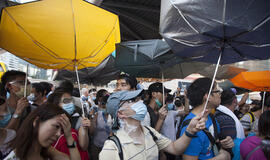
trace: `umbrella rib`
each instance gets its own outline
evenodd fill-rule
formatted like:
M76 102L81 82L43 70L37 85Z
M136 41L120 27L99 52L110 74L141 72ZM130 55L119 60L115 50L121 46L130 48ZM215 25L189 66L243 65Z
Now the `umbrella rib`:
M174 8L178 10L178 12L180 15L192 30L193 30L197 33L200 34L200 33L196 28L192 26L188 20L186 18L180 9L176 6L175 5L171 0L170 1Z
M74 38L74 49L75 55L74 60L78 59L77 58L77 42L76 38L77 40L76 36L77 37L76 33L75 18L74 13L74 9L73 5L72 0L70 0L72 12L72 17L73 17L72 21L73 19L73 24Z
M210 43L215 42L215 40L208 41L199 43L195 42L190 42L185 40L170 38L168 36L168 39L171 39L178 42L188 46L194 47L193 46L199 47L198 46L206 45Z
M39 42L27 32L26 31L11 15L6 9L5 7L4 9L8 15L15 23L31 40L33 43L34 43L40 48L48 54L54 58L57 59L66 60L63 58L59 58L57 54L52 51L48 48L43 45ZM52 53L49 53L50 52Z
M246 59L246 57L237 49L229 43L228 44L238 55L244 59ZM260 58L250 55L249 56L256 59L260 59Z
M116 20L113 28L110 32L105 40L105 44L104 41L102 45L102 42L96 49L90 53L90 54L90 56L83 58L82 59L82 60L95 57L105 46L106 45L108 40L111 35L112 35L113 31L115 31L115 27L118 21ZM93 55L92 56L91 54L95 52L95 50L97 50L97 48L101 47L99 46L103 46Z
M229 38L232 39L233 39L243 35L244 34L254 31L264 24L270 20L270 15L269 15L261 21L251 29L247 31L244 31L235 35Z
M16 20L12 17L8 11L4 8L4 9L12 20L13 20L20 29L29 37L31 41L35 44L45 52L52 57L56 59L63 60L67 60L64 58L59 58L59 56L55 53L45 46L43 45L39 42L26 31Z
M257 44L250 42L246 42L240 41L232 40L230 41L238 44L242 44L254 47L269 47L270 45L270 44Z

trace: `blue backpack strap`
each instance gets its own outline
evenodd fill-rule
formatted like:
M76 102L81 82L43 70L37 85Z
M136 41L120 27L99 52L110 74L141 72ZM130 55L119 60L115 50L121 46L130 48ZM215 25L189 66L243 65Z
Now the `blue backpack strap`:
M118 148L118 152L120 159L121 160L123 160L123 152L121 144L119 138L115 135L113 135L108 138L108 139L113 141L117 147Z

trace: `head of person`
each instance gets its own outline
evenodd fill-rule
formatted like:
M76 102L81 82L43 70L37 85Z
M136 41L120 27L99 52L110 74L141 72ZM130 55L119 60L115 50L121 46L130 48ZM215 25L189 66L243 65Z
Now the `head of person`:
M39 83L33 83L32 86L31 94L27 97L29 101L36 102L42 102L44 100L45 94L45 90L41 84Z
M168 94L166 100L165 104L167 105L167 109L170 110L174 110L175 108L175 106L173 102L174 102L174 96L170 94Z
M175 97L174 102L174 104L176 108L176 110L181 111L185 111L185 97L183 95L181 96ZM189 110L186 111L187 113L188 111Z
M11 147L15 149L16 151L16 156L20 159L26 159L27 155L32 151L30 150L33 145L40 145L42 149L41 150L41 155L46 158L48 158L48 157L45 152L45 150L51 146L53 142L55 142L61 134L61 130L62 130L59 120L60 115L63 114L68 115L64 110L54 104L44 103L46 104L41 105L40 107L29 114L23 122L18 131L17 130L17 135L15 139L11 142Z
M84 101L87 101L88 100L88 91L89 92L87 88L82 88L81 92L84 97L87 98L87 99L82 100Z
M52 91L53 85L53 84L46 82L40 82L40 84L44 89L44 95L46 96Z
M106 113L107 113L107 108L106 110L107 107L106 106L109 96L110 95L103 95L105 96L101 97L101 100L99 102L98 107L99 105L98 109L103 112Z
M132 90L136 90L137 84L138 83L135 77L131 76L127 74L122 74L118 76L117 79L116 87L116 91L120 91L127 90L131 91Z
M70 95L72 95L74 87L73 83L72 82L68 80L66 80L62 81L59 85L58 88L60 88L64 89L70 93Z
M239 110L242 114L246 114L247 112L252 111L250 109L250 105L245 103L244 103L239 106ZM257 107L256 106L256 108L257 108Z
M50 103L54 104L61 107L62 108L70 115L72 115L73 114L75 110L75 106L73 100L73 98L69 92L65 90L57 89L48 97L48 98L47 102Z
M187 96L189 100L190 104L193 108L195 108L206 103L210 88L211 87L212 79L208 78L198 78L188 87L187 92ZM220 104L221 101L220 96L221 92L217 87L216 81L213 86L212 91L210 94L209 98L208 105L207 105L209 109L217 108Z
M223 90L223 92L221 94L221 105L225 106L233 110L235 110L236 106L238 105L237 98L235 94L231 89L226 89L228 90Z
M12 71L9 71L5 72L1 78L1 81L5 87L5 89L9 92L11 96L15 96L17 98L22 98L24 96L25 84L26 74L24 72L11 70ZM29 81L27 81L26 94L27 97L30 94L31 90L31 85Z
M98 91L94 88L93 88L89 90L89 97L94 101L95 101L97 92Z
M123 125L128 127L128 125L140 125L140 122L143 121L145 116L147 112L147 108L146 106L141 99L142 90L137 90L133 91L122 91L116 92L111 95L110 96L107 102L107 110L110 115L115 119L115 121L113 125L113 129L116 130L120 128L118 127L123 127Z
M99 105L101 101L102 97L107 96L105 95L109 95L109 92L108 91L104 89L102 89L98 90L98 92L96 94L94 101L96 105Z
M270 110L266 111L260 116L258 124L258 128L259 136L261 136L263 140L262 141L261 143L262 149L267 159L270 159L270 126L269 128L270 124L270 111L268 111Z
M259 111L262 109L262 105L261 101L256 101L258 100L254 101L249 105L245 103L245 106L243 107L247 107L248 105L248 111L254 112ZM239 106L240 108L244 106Z
M163 86L164 88L164 99L166 99L169 92L171 92L171 90L164 87L162 83L158 82L154 83L152 83L149 87L148 89L149 99L147 103L148 104L152 101L154 101L157 105L158 107L162 107L163 103Z

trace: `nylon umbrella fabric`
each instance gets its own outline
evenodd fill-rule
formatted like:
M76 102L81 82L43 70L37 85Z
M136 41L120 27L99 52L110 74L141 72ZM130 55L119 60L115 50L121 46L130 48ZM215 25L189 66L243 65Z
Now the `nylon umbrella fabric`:
M85 68L78 71L79 76L80 78L80 82L84 84L91 84L96 86L99 85L104 85L111 81L115 79L120 75L121 71L117 69L114 65L115 65L115 61L113 56L110 56L106 58L101 64L94 68ZM64 70L60 70L57 75L55 79L56 80L69 80L74 82L78 81L76 79L76 73L73 71Z
M230 80L234 85L239 87L254 91L270 91L270 71L257 71L255 72L243 72L239 74Z
M190 74L194 73L203 68L210 65L206 63L192 62L188 59L184 59L180 58L171 52L170 48L166 42L162 40L155 39L153 40L144 40L124 42L117 44L115 63L116 68L129 74L136 77L149 78L161 78L163 73L165 78L184 78Z
M212 63L216 64L221 52L221 57L220 64L227 64L241 61L258 59L261 60L270 58L270 1L266 0L197 0L193 1L187 0L161 0L160 33L172 49L173 52L182 57L192 57L194 60Z
M237 67L229 65L221 65L223 66L219 66L219 69L216 76L216 79L220 80L225 79L230 79L234 77L240 73L243 72L247 71L247 69ZM216 65L211 65L207 67L205 67L205 68L198 71L198 73L204 76L212 78L214 74L214 71L216 67Z
M118 16L100 8L84 0L42 0L4 8L2 12L0 28L0 47L17 56L41 68L54 69L60 69L75 70L75 65L79 69L98 66L103 60L115 50L115 43L120 43L120 33Z

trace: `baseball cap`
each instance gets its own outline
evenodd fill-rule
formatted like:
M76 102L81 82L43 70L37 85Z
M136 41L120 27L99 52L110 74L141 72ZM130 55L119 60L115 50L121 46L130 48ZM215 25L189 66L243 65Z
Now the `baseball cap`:
M116 92L111 95L110 96L107 101L106 108L107 108L107 112L114 118L116 117L118 109L119 109L120 105L121 102L124 101L133 99L137 97L141 94L143 90L141 88L140 90L130 91L126 91L128 90Z
M157 83L153 83L149 86L148 91L150 93L155 92L159 92L163 93L163 84L159 82L155 82ZM172 91L171 90L164 87L164 93L168 93Z

